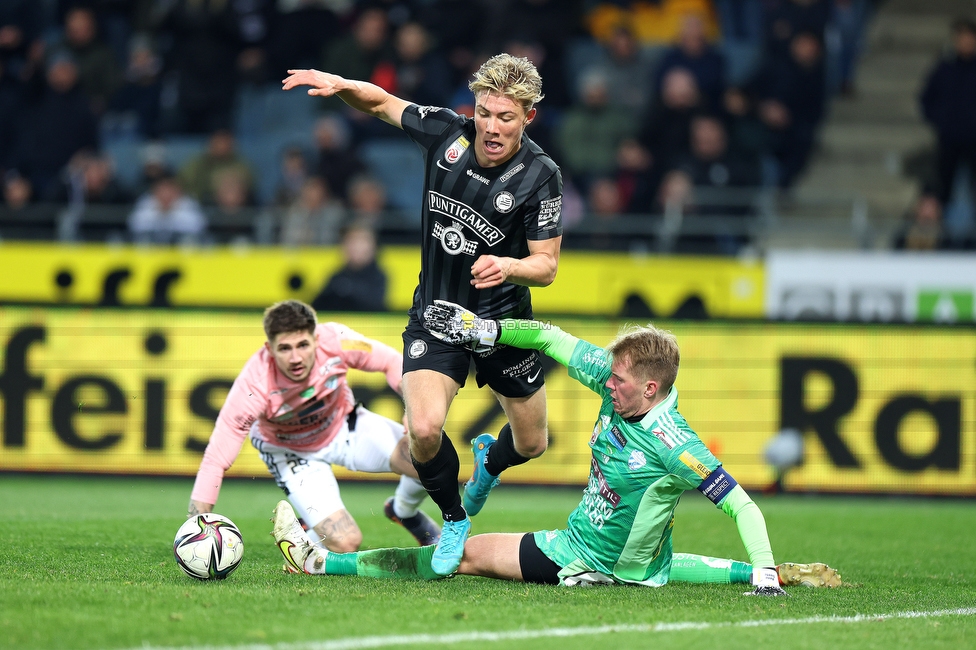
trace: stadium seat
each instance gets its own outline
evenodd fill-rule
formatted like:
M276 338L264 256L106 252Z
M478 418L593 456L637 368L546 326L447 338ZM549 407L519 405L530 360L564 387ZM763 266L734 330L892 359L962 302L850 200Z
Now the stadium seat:
M360 146L360 154L373 175L382 182L386 189L389 207L403 211L408 218L419 218L419 213L422 203L422 189L424 181L424 168L422 155L415 144L405 139L380 139L368 141Z

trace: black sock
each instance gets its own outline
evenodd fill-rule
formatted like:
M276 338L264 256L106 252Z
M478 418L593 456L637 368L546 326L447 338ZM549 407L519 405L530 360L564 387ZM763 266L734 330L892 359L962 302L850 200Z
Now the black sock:
M412 462L419 475L419 479L427 491L431 499L438 505L445 521L460 521L468 517L462 505L460 494L458 488L458 477L460 470L460 463L458 455L449 437L442 431L441 444L437 453L431 460L424 463L419 462L411 456Z
M507 422L500 431L496 442L487 453L485 468L491 476L498 476L507 468L528 462L529 458L520 455L515 448L511 425Z

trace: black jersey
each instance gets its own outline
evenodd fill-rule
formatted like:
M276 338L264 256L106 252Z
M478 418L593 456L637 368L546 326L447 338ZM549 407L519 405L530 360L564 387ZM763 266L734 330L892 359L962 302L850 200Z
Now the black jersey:
M562 234L561 211L562 178L558 166L530 139L523 134L519 150L509 161L496 167L484 168L477 163L472 149L475 139L475 121L445 108L411 105L405 109L401 119L403 130L422 150L425 162L425 178L421 228L422 264L412 309L417 316L436 298L457 303L485 318L532 318L529 287L506 282L488 289L476 289L470 284L472 264L483 254L524 259L529 253L527 241L551 239Z

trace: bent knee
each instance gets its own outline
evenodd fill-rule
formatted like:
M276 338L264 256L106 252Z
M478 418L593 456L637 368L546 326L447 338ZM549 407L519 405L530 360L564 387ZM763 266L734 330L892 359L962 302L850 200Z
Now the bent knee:
M521 443L517 441L515 443L516 452L523 457L531 459L539 457L546 451L548 444L547 438L541 438L543 439L523 442Z

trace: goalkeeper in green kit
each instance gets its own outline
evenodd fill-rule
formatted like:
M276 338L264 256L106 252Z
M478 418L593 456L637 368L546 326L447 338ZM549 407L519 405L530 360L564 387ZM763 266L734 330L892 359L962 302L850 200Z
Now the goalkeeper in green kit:
M745 491L708 450L677 410L676 380L680 355L674 335L651 326L633 327L621 333L605 350L540 321L508 319L498 321L482 319L456 304L438 301L424 310L425 327L438 338L485 353L498 344L538 350L568 367L569 375L600 395L603 401L590 438L591 469L582 500L570 515L566 529L520 534L490 532L467 539L458 573L543 584L636 584L657 587L672 581L704 583L742 583L756 586L748 595L786 595L782 585L839 586L840 574L823 563L775 565L763 515ZM440 578L429 569L431 548L387 549L338 554L314 547L305 536L287 501L276 507L274 536L292 572L422 579ZM672 552L671 530L678 501L684 491L697 489L734 520L751 563ZM495 438L485 433L474 439L475 471L465 486L465 501L479 509L498 480L484 468Z

